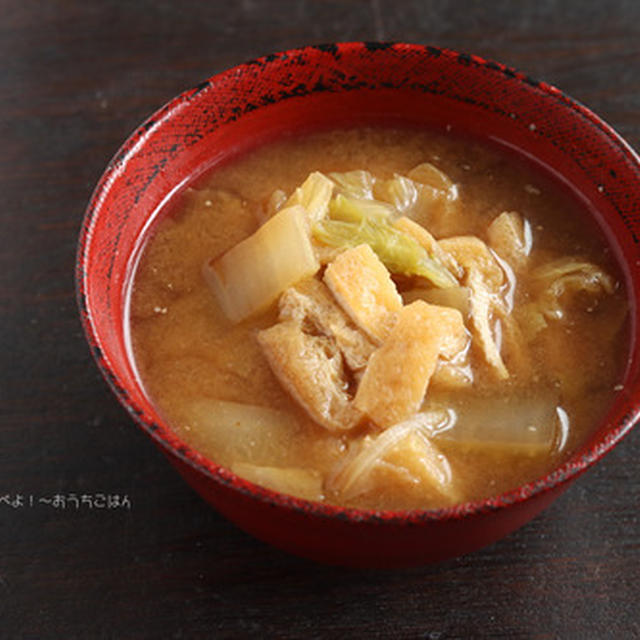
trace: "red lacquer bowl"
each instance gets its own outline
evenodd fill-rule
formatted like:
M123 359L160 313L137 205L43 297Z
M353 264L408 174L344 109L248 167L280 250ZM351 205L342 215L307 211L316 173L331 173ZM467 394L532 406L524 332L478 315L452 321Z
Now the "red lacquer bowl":
M349 43L307 47L260 58L215 76L171 101L134 132L109 164L91 199L80 237L77 265L78 299L85 330L97 363L121 402L187 480L211 504L245 530L285 550L321 561L361 566L401 566L436 561L468 552L497 540L533 517L627 434L639 417L639 373L637 301L640 295L640 160L625 142L597 116L552 87L497 63L443 49L407 44ZM435 511L377 512L347 509L309 502L264 489L238 477L192 450L167 427L146 395L138 379L127 346L125 326L126 290L146 231L165 201L187 181L224 159L289 132L365 123L398 123L452 130L490 140L520 151L573 188L584 199L619 260L629 292L631 312L631 347L624 387L596 434L579 452L547 476L494 498Z

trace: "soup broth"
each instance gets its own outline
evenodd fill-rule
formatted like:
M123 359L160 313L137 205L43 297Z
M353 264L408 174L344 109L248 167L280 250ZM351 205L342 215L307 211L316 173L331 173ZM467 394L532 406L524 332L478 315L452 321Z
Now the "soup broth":
M213 170L173 201L147 242L136 271L130 297L130 329L136 365L149 396L178 435L204 455L256 483L304 498L359 508L384 509L437 508L496 495L543 475L587 441L617 392L625 356L626 296L612 255L580 204L551 180L514 157L475 142L435 132L385 128L362 128L314 133L266 145ZM296 265L308 259L311 269L274 298L249 306L266 291L261 284L270 266L252 258L253 244L237 246L259 230L274 235L272 220L295 220L301 205L307 216L313 206L299 189L315 180L329 186L330 207L308 223L312 252L294 259ZM396 244L391 255L384 233L426 253L419 271ZM311 373L290 357L299 339L298 353L318 347ZM378 296L375 309L357 307L368 287ZM319 397L331 384L338 377L330 407ZM298 246L263 253L282 261ZM237 271L241 257L249 272Z

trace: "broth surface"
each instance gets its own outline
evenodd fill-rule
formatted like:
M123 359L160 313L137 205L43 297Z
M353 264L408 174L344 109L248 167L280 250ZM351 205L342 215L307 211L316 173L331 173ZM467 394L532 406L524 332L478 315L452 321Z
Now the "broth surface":
M451 504L451 499L384 466L375 469L372 489L347 499L327 488L326 479L347 454L352 440L367 434L367 427L344 433L331 433L317 424L282 387L261 351L256 334L278 322L277 303L262 313L234 325L224 316L202 274L203 265L254 233L260 225L260 210L277 188L289 194L314 170L326 173L365 169L381 179L408 172L419 163L432 162L457 185L463 218L451 222L435 236L477 235L485 241L488 224L504 211L516 211L530 223L533 237L532 266L565 256L579 256L605 270L618 284L614 293L587 302L561 322L551 323L530 346L530 363L525 373L514 371L507 381L494 381L476 354L470 355L476 378L472 389L460 391L429 389L425 405L449 407L461 414L498 401L496 421L516 416L541 398L553 397L560 410L558 419L563 429L550 452L491 444L479 447L438 439L438 447L448 460L463 502L496 495L541 476L586 442L611 403L624 366L626 298L614 260L593 224L586 224L583 208L552 181L510 155L474 142L433 132L382 128L364 128L316 133L267 145L217 168L179 195L154 229L139 262L130 298L130 327L136 365L147 392L176 433L204 455L225 466L252 463L316 470L324 481L323 501L373 509L437 508ZM210 435L207 425L194 418L193 406L206 398L262 406L289 413L291 426L272 453L265 451L274 444L250 441L244 459L235 459ZM515 308L530 301L530 284L524 279L516 282Z

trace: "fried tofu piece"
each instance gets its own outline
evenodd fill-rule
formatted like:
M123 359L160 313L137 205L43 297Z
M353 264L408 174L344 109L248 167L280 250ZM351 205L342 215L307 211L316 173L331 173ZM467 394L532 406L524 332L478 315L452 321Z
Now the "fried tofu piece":
M485 283L495 292L505 283L505 274L487 245L481 240L474 236L457 236L439 240L440 248L450 254L464 270L467 275L473 270L480 274Z
M355 406L379 426L385 428L405 420L420 409L431 377L435 371L440 355L449 360L466 347L469 339L460 312L450 308L430 305L422 301L417 301L405 307L399 312L397 321L383 345L371 355L354 400Z
M493 335L491 324L494 313L503 317L506 312L506 306L501 293L502 286L507 282L505 273L487 245L475 236L459 236L441 240L439 243L442 248L453 256L465 271L465 283L469 290L469 309L470 323L475 343L497 378L503 380L509 378L509 372L502 358L499 347Z
M471 387L474 381L473 372L467 357L464 362L459 364L443 360L439 361L429 384L433 389L448 390L457 390Z
M453 503L460 501L459 491L455 483L448 459L419 429L412 429L407 422L394 426L375 436L367 436L354 447L354 453L350 457L327 482L328 489L340 495L342 499L349 500L362 495L383 495L388 487L402 487L402 492L413 500L438 498Z
M518 323L513 316L509 315L501 318L502 328L502 344L501 355L504 353L503 359L508 370L521 380L527 380L533 375L534 371L531 359L531 355L527 347L527 342Z
M477 344L481 350L485 359L498 379L504 380L510 376L501 356L500 351L493 336L490 323L492 308L495 304L492 298L496 296L487 286L480 272L472 268L467 279L471 291L470 300L470 315L472 331Z
M355 324L363 330L376 344L380 344L388 335L395 322L396 315L402 308L402 300L385 266L367 244L363 244L343 252L326 267L324 280L338 302Z
M532 235L529 223L516 212L503 212L492 221L487 230L487 234L489 246L515 270L520 270L526 266L532 245Z
M309 414L319 424L331 431L347 430L357 425L362 419L362 415L353 405L348 389L343 357L335 341L330 337L305 333L302 324L294 320L290 320L275 325L258 333L258 340L272 370L283 386Z
M309 278L283 293L279 302L279 324L258 334L259 343L274 373L281 383L315 421L331 431L349 429L361 422L362 416L353 406L353 398L349 391L352 376L358 378L376 347L362 332L357 329L338 305L326 286L315 278Z
M347 455L340 461L326 480L325 488L347 500L362 494L384 494L386 487L404 484L403 489L418 491L423 498L435 490L438 494L446 496L454 490L452 474L448 460L438 448L430 442L430 429L448 420L446 412L437 410L412 416L407 420L391 426L380 433L368 435L359 440L352 441Z
M384 461L386 474L395 474L395 481L402 480L402 475L408 475L405 481L410 487L414 486L423 493L429 491L453 504L459 501L461 497L459 490L453 480L453 475L448 460L434 444L420 432L415 432L410 434L393 448Z
M338 348L341 352L349 369L353 372L357 372L364 368L371 354L377 348L361 331L357 329L337 304L327 287L321 282L315 278L310 278L288 290L280 297L280 321L293 320L306 326L310 332L334 338Z

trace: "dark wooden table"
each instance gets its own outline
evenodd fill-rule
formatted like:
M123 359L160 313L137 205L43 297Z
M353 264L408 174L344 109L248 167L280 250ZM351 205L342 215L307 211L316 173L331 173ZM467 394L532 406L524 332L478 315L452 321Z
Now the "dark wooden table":
M133 128L165 101L213 73L263 53L312 42L355 39L393 39L447 46L497 59L557 85L604 117L636 148L640 147L640 4L636 0L596 1L343 0L131 1L0 0L0 307L1 407L0 456L0 638L219 638L266 637L577 638L640 638L640 517L640 429L531 524L486 550L436 566L399 571L358 571L318 566L273 549L245 535L213 511L185 485L114 400L90 358L76 312L73 277L75 242L86 202L106 162Z

